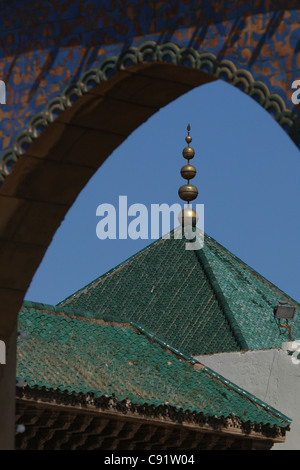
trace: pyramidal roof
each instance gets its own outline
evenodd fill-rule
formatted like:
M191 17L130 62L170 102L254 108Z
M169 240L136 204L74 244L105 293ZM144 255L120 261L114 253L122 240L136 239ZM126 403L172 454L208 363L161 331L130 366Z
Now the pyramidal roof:
M126 321L150 332L157 339L176 351L192 356L232 351L281 347L282 342L288 340L288 331L280 331L272 313L279 300L284 300L297 307L292 327L292 334L300 338L300 305L209 236L205 235L203 248L198 250L186 250L186 239L175 238L176 230L170 233L170 238L161 238L58 304L65 312L80 311L82 316L95 319L106 318L118 321Z

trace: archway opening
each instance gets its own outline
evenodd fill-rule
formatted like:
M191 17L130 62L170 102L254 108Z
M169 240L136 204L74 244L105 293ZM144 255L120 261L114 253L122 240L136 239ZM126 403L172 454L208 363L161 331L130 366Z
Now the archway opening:
M55 304L151 243L149 227L149 240L98 240L96 234L96 209L99 203L112 203L118 210L118 199L120 195L128 195L128 204L143 203L150 209L152 203L165 203L171 205L179 201L177 190L182 181L179 172L182 162L181 152L185 142L186 124L191 121L192 127L193 145L196 151L195 165L198 171L196 184L200 190L197 202L205 204L205 228L208 233L294 298L299 299L296 277L300 256L295 256L300 228L296 218L299 189L297 179L300 169L298 150L276 123L259 105L238 90L221 81L215 81L203 86L197 87L163 108L131 135L99 169L80 195L54 240L26 296L28 300ZM277 192L274 182L278 182L281 189Z
M45 123L45 117L40 115L32 120L29 139L28 133L21 136L14 146L19 149L26 149L2 184L0 204L3 209L1 262L7 267L0 280L0 298L7 306L6 314L0 317L0 328L6 334L15 318L31 280L55 232L79 193L106 158L136 129L160 109L194 88L216 80L219 76L247 92L270 111L270 106L281 125L294 123L292 117L284 111L279 97L269 96L266 87L256 84L248 73L236 71L228 61L216 64L214 57L209 54L195 57L188 54L180 58L180 64L189 61L189 66L174 64L173 55L179 52L172 47L162 53L163 63L147 63L147 53L151 54L151 49L143 51L145 63L135 63L130 54L122 58L122 64L109 60L102 65L101 73L105 73L106 80L102 81L97 69L84 73L82 84L72 84L61 98L50 103L46 111L51 123ZM62 112L62 102L66 109Z
M51 114L51 119L46 122L44 115L32 118L30 129L17 139L11 155L23 155L15 162L7 153L6 166L9 170L0 191L1 223L1 233L0 262L5 268L0 277L0 303L4 306L0 318L0 339L7 339L16 325L17 315L28 287L58 227L80 192L105 160L134 130L138 128L160 109L192 89L209 82L213 85L218 76L200 70L172 64L152 64L148 66L134 66L129 70L122 70L98 86L87 76L87 81L92 88L76 94L76 86L70 88L64 96L49 104L46 111ZM172 140L174 133L181 139L177 141L173 154L180 152L182 141L182 133L191 117L186 115L177 133L171 128L172 134L169 139L164 133L163 143ZM277 120L293 121L289 116L278 110ZM264 91L258 87L262 102L270 104L270 97L265 98ZM230 78L244 81L246 76L237 77L236 70ZM141 78L139 93L133 79ZM201 141L194 144L200 156L201 149ZM61 113L62 100L67 100L66 109ZM198 133L193 122L194 136L201 135L202 127ZM211 150L208 145L204 155L209 155ZM9 359L13 366L14 360L13 352ZM153 104L152 94L156 96L157 102ZM208 204L205 195L201 202ZM254 85L251 81L250 88L253 92ZM290 151L295 148L290 141ZM275 98L274 105L280 106ZM280 130L277 123L272 121L275 126ZM212 139L217 140L215 132ZM10 372L14 371L11 365Z

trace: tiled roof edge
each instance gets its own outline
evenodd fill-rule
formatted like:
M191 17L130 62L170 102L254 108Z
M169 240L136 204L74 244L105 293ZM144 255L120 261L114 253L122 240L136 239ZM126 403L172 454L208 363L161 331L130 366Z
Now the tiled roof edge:
M147 330L135 322L131 322L129 323L150 339L158 343L163 347L168 349L175 354L179 356L183 359L189 362L193 365L195 364L199 364L203 366L202 371L217 379L230 388L255 403L282 420L287 422L288 426L292 421L292 419L287 417L279 411L275 409L253 395L249 392L241 388L221 375L217 373L208 367L203 365L200 361L191 356L186 355L171 346L158 337Z
M130 320L122 318L121 321L119 317L117 318L112 315L107 314L103 314L96 316L95 312L84 310L76 309L68 307L62 306L55 306L36 302L28 301L24 301L21 310L24 308L33 308L42 311L46 310L50 313L64 314L68 314L70 316L74 316L80 319L85 320L102 320L108 322L115 322L121 324L125 323L130 324Z
M127 323L158 344L163 347L170 350L173 353L182 359L191 363L192 365L197 364L204 366L202 370L220 381L233 390L259 405L279 418L290 424L292 420L277 410L271 407L250 393L244 390L228 380L208 367L203 365L201 362L191 356L187 356L164 341L137 323L136 322L123 319L122 322L109 315L102 315L101 318L105 321L115 321L122 324ZM95 315L91 312L83 312L80 310L68 309L51 305L29 301L24 301L23 304L25 308L37 308L40 310L48 310L54 313L68 313L86 319L86 314L91 315Z
M195 360L190 356L188 356L183 353L167 343L159 337L143 327L136 322L134 321L130 321L130 325L137 329L139 331L146 336L151 340L155 341L157 343L161 346L168 349L175 354L179 356L183 359L190 362Z
M89 410L92 406L98 409L111 410L115 410L128 416L128 412L133 412L136 418L136 413L149 417L157 418L161 420L161 416L174 422L182 425L185 417L189 416L188 424L204 425L207 424L216 428L221 424L225 429L228 428L228 419L233 418L240 429L243 429L244 422L240 417L233 414L216 416L212 413L185 408L179 408L173 405L163 404L154 405L144 400L118 399L114 394L95 397L95 393L91 391L83 393L70 392L66 390L54 389L47 390L46 388L37 386L31 387L27 385L21 388L16 386L16 398L20 400L24 399L28 402L33 401L43 403L46 405L54 403L56 404L75 407L79 405L81 409L87 405ZM257 431L261 433L266 437L270 438L269 433L264 432L263 426ZM279 424L273 426L276 430L277 436L279 429L288 430ZM253 423L261 425L266 423L255 423L255 421L249 421ZM273 427L267 423L268 428Z
M228 255L249 271L254 275L258 277L262 282L267 284L270 288L275 290L279 294L281 295L290 301L298 307L296 308L300 308L300 303L294 299L285 292L283 291L277 286L258 272L253 268L221 244L212 237L206 234L205 233L205 237L209 239L212 243L216 245L218 249L221 249Z
M210 368L206 366L201 370L207 373L211 376L216 378L229 387L237 392L241 394L265 409L269 412L273 414L277 417L285 421L289 424L292 422L292 419L288 417L279 411L272 407L249 392L241 388ZM197 363L199 361L194 359Z
M218 301L224 312L226 318L237 341L240 346L242 350L248 350L249 347L245 339L237 322L232 313L228 303L222 291L211 267L202 248L198 250L195 250L197 256L201 264L203 269L207 276L211 284L216 296Z
M56 307L53 305L37 302L25 300L24 299L23 304L20 310L21 310L25 307L26 308L36 308L40 310L46 310L55 311Z
M166 348L183 359L193 363L198 362L191 356L185 354L164 341L163 339L156 335L146 328L135 321L130 320L125 318L120 319L119 317L114 317L113 315L105 314L98 314L96 318L94 312L60 306L55 306L36 302L28 301L23 301L23 308L34 308L38 310L45 310L51 313L66 314L81 318L84 320L89 320L90 319L94 320L113 321L120 324L128 324L135 328L150 339L156 342L161 346Z
M92 319L93 320L113 321L120 324L128 324L135 328L151 340L152 340L159 344L159 345L168 349L172 352L179 356L183 359L188 361L195 360L191 357L186 355L180 351L168 344L162 339L141 325L134 321L124 318L123 317L121 321L119 317L114 317L113 315L105 314L97 314L96 318L94 312L66 307L62 306L55 306L36 302L28 301L23 301L23 308L34 308L38 310L45 310L51 313L66 314L81 318L81 319L86 320Z

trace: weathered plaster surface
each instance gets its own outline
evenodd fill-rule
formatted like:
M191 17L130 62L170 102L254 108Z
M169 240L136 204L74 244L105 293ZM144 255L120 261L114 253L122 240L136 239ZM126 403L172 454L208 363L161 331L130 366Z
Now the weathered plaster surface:
M281 349L271 349L269 350L261 350L242 352L237 352L200 356L196 356L197 360L204 364L234 383L249 392L292 419L291 429L287 434L285 444L275 444L271 450L300 450L300 365L294 364L287 352Z

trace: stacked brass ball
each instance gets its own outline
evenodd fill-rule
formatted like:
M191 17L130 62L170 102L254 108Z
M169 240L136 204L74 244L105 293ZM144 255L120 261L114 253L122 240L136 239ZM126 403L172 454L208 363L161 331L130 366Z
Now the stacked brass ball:
M180 198L185 201L188 202L188 206L180 212L178 219L181 225L191 225L195 227L198 220L198 216L195 210L189 207L189 203L195 199L198 195L198 190L196 186L190 184L190 179L194 178L197 172L195 167L190 164L190 160L194 158L195 152L193 148L190 145L192 138L190 135L190 124L187 127L188 134L185 139L187 143L187 147L184 148L182 153L184 158L189 162L181 168L181 176L187 180L187 184L182 185L179 189L178 192Z

